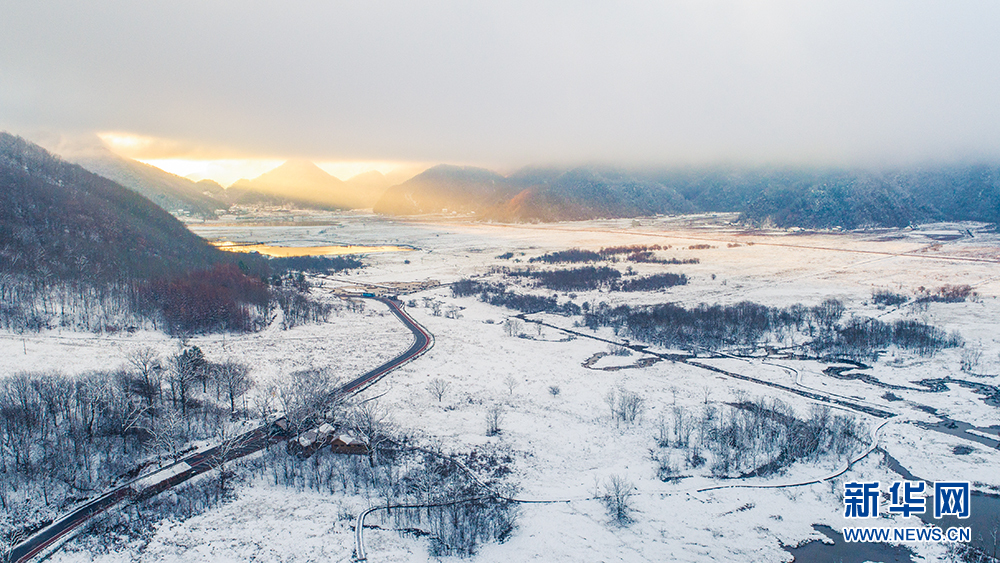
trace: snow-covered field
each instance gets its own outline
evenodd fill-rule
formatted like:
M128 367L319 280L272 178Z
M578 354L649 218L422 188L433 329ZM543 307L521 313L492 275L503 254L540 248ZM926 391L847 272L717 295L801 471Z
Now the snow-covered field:
M815 401L697 367L663 360L646 367L630 367L643 356L604 356L588 368L582 365L608 344L543 326L524 324L522 337L506 335L504 321L515 313L473 299L452 297L447 287L404 296L410 314L435 336L435 347L365 392L380 396L398 426L450 452L490 443L514 453L518 498L559 503L521 504L517 529L505 543L484 545L475 561L790 561L791 555L781 547L826 538L811 526L859 525L843 518L843 481L900 479L875 452L835 479L793 488L729 488L698 492L719 485L790 485L837 473L844 461L829 457L795 464L775 477L719 481L705 471L683 469L675 482L660 482L651 455L660 418L677 406L696 412L744 397L774 396L807 418ZM963 224L876 233L744 232L726 223L727 216L591 221L550 225L485 225L457 219L386 220L362 214L327 216L327 225L247 226L191 225L205 237L274 244L410 244L418 251L367 255L368 267L336 278L346 283L436 280L446 282L486 273L492 265L519 266L496 256L513 251L515 260L575 247L593 249L632 244L672 245L662 254L679 258L699 258L698 265L634 264L639 274L667 271L687 274L689 285L643 294L579 292L576 302L732 304L744 299L778 307L798 302L811 306L835 296L847 305L848 314L919 319L955 333L983 351L977 375L960 372L961 351L947 349L930 359L893 350L864 372L890 388L857 379L835 379L816 361L771 358L703 360L725 370L779 384L851 399L899 414L879 432L879 445L917 477L975 481L977 490L1000 487L1000 451L971 440L927 430L911 422L938 421L918 405L980 428L1000 425L1000 408L984 403L982 394L951 383L947 392L931 392L913 382L947 376L997 386L1000 372L1000 237ZM92 557L71 547L53 556L53 561L349 561L353 547L352 517L376 500L295 492L255 481L238 490L238 499L183 522L162 522L143 548ZM344 310L328 323L242 336L192 338L211 360L238 359L253 366L253 377L260 383L304 367L329 367L344 378L359 374L407 348L412 338L383 307L369 302L363 314ZM133 346L152 345L164 355L178 352L178 342L150 333L107 337L53 332L38 335L0 335L0 377L18 370L57 369L73 373L121 365ZM888 289L907 294L948 284L974 286L978 299L964 303L931 303L924 312L870 304L872 289ZM429 561L427 540L383 530L365 530L369 561ZM634 523L614 525L594 495L609 476L623 476L634 485ZM643 396L645 408L635 424L615 423L604 400L608 393L626 390ZM504 409L499 436L486 437L486 412L497 405ZM943 557L944 548L932 544L909 544L918 555L930 561ZM833 413L854 416L868 432L882 420L837 407ZM967 228L975 235L944 243L928 236ZM433 378L451 383L441 403L426 390ZM919 526L917 518L880 518L877 525ZM542 315L532 317L570 329L574 319ZM450 317L434 315L431 301L459 311ZM955 445L972 446L971 453L955 456ZM593 333L607 339L616 339L608 328Z

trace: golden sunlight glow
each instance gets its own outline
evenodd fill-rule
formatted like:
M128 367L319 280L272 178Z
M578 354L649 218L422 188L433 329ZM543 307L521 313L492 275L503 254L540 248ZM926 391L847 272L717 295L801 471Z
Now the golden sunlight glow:
M282 164L284 160L264 159L229 159L203 160L172 158L164 159L136 159L171 173L197 181L205 179L211 179L223 186L228 186L241 179L252 179Z
M289 247L259 244L242 244L225 241L211 242L211 244L224 251L237 252L254 252L275 257L293 257L361 254L379 252L413 251L413 248L389 245L373 246L345 245L298 247Z
M133 154L140 153L146 148L157 144L157 140L151 137L130 134L117 132L98 132L97 135L112 151L123 156L130 156Z
M328 173L344 181L360 174L372 171L377 171L383 174L387 174L400 167L398 163L380 162L316 162L316 165Z
M192 145L184 142L117 131L104 131L97 134L104 144L113 152L123 157L140 161L171 173L196 181L211 179L223 186L229 186L241 179L253 179L277 167L290 158L300 157L249 156L222 148ZM425 168L417 163L404 162L332 160L315 160L317 166L338 179L345 180L366 172L375 171L385 174L396 172L411 172L415 174Z

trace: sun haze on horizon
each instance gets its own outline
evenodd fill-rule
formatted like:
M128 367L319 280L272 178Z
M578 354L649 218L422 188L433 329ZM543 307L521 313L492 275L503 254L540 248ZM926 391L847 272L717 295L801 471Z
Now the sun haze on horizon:
M509 1L501 3L328 2L305 0L280 7L250 1L234 12L230 4L181 0L169 3L91 2L8 2L0 26L0 130L123 131L155 139L197 143L217 160L276 159L286 154L325 162L450 163L509 169L535 162L609 162L626 166L717 163L862 165L1000 158L1000 41L1000 3L988 0L958 2L831 0L749 0L598 3ZM198 159L159 153L145 160Z
M341 180L346 180L367 172L376 171L383 175L389 175L395 172L399 175L415 174L429 166L422 163L403 162L357 161L301 158L297 157L233 156L224 149L208 149L177 142L129 133L104 131L96 134L108 149L122 157L133 159L156 167L173 174L197 181L208 179L227 187L242 179L253 179L279 166L289 160L309 160L326 172Z

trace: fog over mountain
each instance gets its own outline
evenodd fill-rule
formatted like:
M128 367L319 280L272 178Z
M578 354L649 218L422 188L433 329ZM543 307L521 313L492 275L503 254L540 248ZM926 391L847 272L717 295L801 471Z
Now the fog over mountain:
M280 166L252 180L239 180L225 191L243 194L249 192L264 195L266 199L304 206L337 209L370 208L386 189L387 183L384 176L376 170L360 175L345 182L329 174L311 162L303 160L289 160Z
M481 219L512 222L531 221L555 221L704 212L738 212L742 222L753 225L830 228L899 227L934 220L971 220L1000 223L1000 165L977 165L873 169L745 167L714 167L629 170L602 166L586 166L567 169L527 167L506 177L486 169L440 165L386 191L374 208L376 212L395 215L453 212L473 214Z
M115 131L165 140L160 154L129 155L138 158L303 158L311 160L443 162L507 169L530 162L701 165L712 163L843 166L1000 158L1000 42L996 41L1000 4L984 0L957 3L859 0L599 3L538 2L335 3L310 0L281 6L252 2L242 7L184 0L161 4L126 2L87 3L58 0L7 3L0 26L0 128L24 134L34 130Z
M52 155L40 147L15 136L0 132L0 244L0 271L42 279L107 281L171 275L232 260L231 255L226 255L186 229L181 222L140 194Z
M228 205L206 194L205 186L200 186L195 182L183 177L169 173L158 168L135 160L123 157L109 150L99 138L93 135L42 135L38 143L66 160L78 164L89 171L109 179L146 197L167 211L185 213L200 216L213 216L216 211L226 209Z

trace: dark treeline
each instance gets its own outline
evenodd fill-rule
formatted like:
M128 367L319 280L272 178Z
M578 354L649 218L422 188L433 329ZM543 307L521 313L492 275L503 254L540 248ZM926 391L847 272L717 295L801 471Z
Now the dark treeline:
M301 276L274 276L270 279L248 275L232 264L219 264L206 270L194 270L163 278L107 283L31 279L23 276L0 275L0 328L18 332L60 327L77 330L111 332L148 328L178 335L218 331L245 332L258 330L266 326L277 310L281 309L284 329L307 322L319 322L327 319L332 307L309 297L309 286Z
M360 267L354 258L269 260L258 254L239 254L220 251L189 231L177 219L137 193L58 158L20 138L0 132L0 328L19 331L59 327L104 331L127 330L144 327L163 328L174 334L220 330L247 331L264 327L276 306L294 299L267 288L268 284L288 276L288 269L327 270ZM324 306L316 303L304 307L299 299L294 310L284 311L293 324L324 315ZM293 284L292 288L304 292L308 287Z
M817 352L826 355L868 359L891 345L929 355L943 348L962 345L960 338L918 321L900 320L890 324L870 318L854 317L839 323L844 311L843 303L829 298L819 306L809 307L798 304L783 308L770 307L750 302L743 302L733 305L701 305L689 309L673 303L634 307L623 305L612 308L603 303L589 309L584 316L584 323L589 327L609 326L638 340L671 347L690 348L704 347L754 349L771 341L778 341L793 332L803 332L812 338L808 345Z
M656 440L658 449L653 451L658 477L665 481L676 478L686 468L708 467L712 476L722 478L741 478L779 473L796 461L813 461L823 457L833 457L839 461L846 460L863 446L864 433L851 416L832 415L828 407L815 407L807 419L797 418L791 407L776 399L769 401L759 398L752 401L744 399L734 403L718 405L706 404L699 415L675 406L670 415L661 416Z
M451 289L455 297L476 296L482 301L493 305L507 308L527 313L546 312L577 315L582 312L581 307L570 301L560 304L555 297L544 297L528 294L519 294L508 291L505 285L496 283L482 282L467 279L463 279L452 284Z
M234 362L210 363L198 347L189 348L172 357L161 357L150 348L135 349L128 357L128 366L114 371L95 371L72 377L58 372L22 373L0 380L0 507L4 515L3 534L22 527L30 529L46 522L76 500L93 496L140 467L178 456L191 440L218 438L232 419L249 416L243 398L252 385L247 366Z
M563 263L586 263L604 260L615 262L619 261L618 255L625 255L625 260L636 263L683 264L696 264L700 262L698 258L679 259L674 257L670 258L661 258L655 255L654 251L670 249L670 245L633 245L629 246L605 247L596 252L587 250L572 249L547 253L543 255L529 259L529 263L541 262L550 264ZM503 259L513 257L513 253L507 253L497 257Z
M618 270L605 266L595 267L591 265L579 268L562 270L509 270L508 274L515 277L525 277L535 280L540 286L557 291L574 291L593 290L601 288L610 288L614 282L621 278L621 274Z
M905 303L908 299L906 295L892 292L892 291L885 289L878 289L872 291L872 302L877 305L894 306Z
M921 303L936 302L943 302L950 303L963 302L971 298L975 298L976 294L972 287L968 285L946 285L933 292L922 288L921 294L916 300Z
M638 245L616 246L602 248L597 252L603 257L609 257L622 254L631 254L661 250L670 249L670 245L663 246L656 244L652 245Z
M633 292L646 291L654 291L680 285L685 285L689 282L687 276L683 274L665 273L647 276L626 278L615 282L612 286L613 291Z
M214 330L245 332L257 330L266 325L271 302L271 295L267 286L259 280L245 275L236 266L225 265L204 271L196 271L167 280L157 280L144 285L139 295L148 298L137 305L143 310L159 311L165 324L164 328L168 333L202 332Z
M627 292L634 291L654 291L688 283L688 277L683 274L665 273L646 276L633 276L625 277L616 269L605 266L585 266L580 268L560 270L514 270L507 268L494 268L492 272L515 278L526 278L532 280L535 286L557 291L571 292L576 291L598 290ZM463 290L459 291L465 295L472 294ZM471 293L480 293L478 290Z
M635 263L647 263L670 264L678 265L681 264L697 264L701 261L697 258L690 258L682 259L674 257L668 258L660 258L654 255L651 250L633 252L627 255L626 260Z
M323 274L363 268L365 264L359 259L352 256L302 256L300 257L282 257L270 258L267 263L271 271L277 274L291 272L303 272Z
M177 495L161 495L114 510L108 518L91 523L91 545L103 550L117 537L128 541L148 536L153 523L164 518L186 518L232 497L236 483L256 478L274 485L337 494L375 497L387 505L435 505L412 509L394 508L372 517L373 521L428 533L436 554L472 554L482 542L506 539L515 526L516 507L496 492L513 495L511 455L489 448L456 455L462 466L434 448L416 446L390 423L387 410L372 401L351 407L332 395L339 382L325 369L292 372L248 400L253 383L246 365L235 362L210 362L198 347L190 347L165 358L149 348L134 349L123 369L68 376L55 372L18 374L0 381L0 542L37 530L80 500L94 497L115 485L166 464L191 450L191 441L205 440L237 448L240 431L231 425L235 421L265 417L283 411L294 435L324 420L333 426L337 435L348 434L369 445L369 455L337 455L324 448L304 460L297 451L280 444L252 460L219 461L214 470L183 486Z
M601 261L602 255L592 251L577 249L569 249L569 250L553 252L529 259L529 263L542 262L550 264L557 263L569 263L590 262Z
M930 355L946 347L956 347L961 345L961 339L956 335L949 335L941 329L913 320L898 320L890 324L875 319L859 317L853 317L837 328L835 335L823 335L812 342L813 348L822 352L853 357L862 356L872 356L878 350L894 345L900 348L914 350L923 355Z
M612 308L603 303L591 308L584 316L586 326L595 329L601 326L612 326L620 333L627 333L639 340L673 347L714 347L729 346L754 347L766 337L783 328L802 326L814 320L815 316L805 307L782 310L750 302L743 302L735 305L702 305L689 309L673 303L634 307L623 305Z

